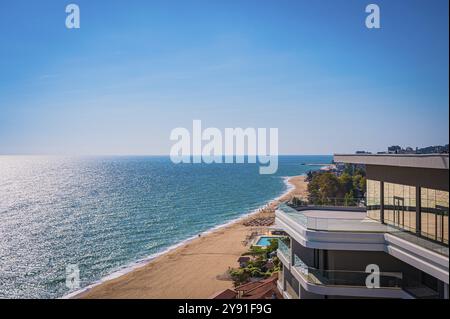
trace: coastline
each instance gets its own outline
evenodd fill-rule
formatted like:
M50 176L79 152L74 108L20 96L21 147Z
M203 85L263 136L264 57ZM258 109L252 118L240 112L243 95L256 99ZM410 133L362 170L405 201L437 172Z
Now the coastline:
M63 298L97 299L136 298L207 298L214 293L228 288L232 288L233 284L227 277L228 268L238 266L237 260L241 254L245 252L249 246L242 243L246 236L251 231L251 227L244 226L245 222L262 216L266 217L271 214L261 209L255 211L242 216L225 224L219 225L197 236L188 239L159 253L139 261L125 268L115 272L84 288L64 296ZM288 200L293 196L307 196L307 183L304 175L283 178L288 188L278 197L270 201L264 208L274 209L280 202ZM258 227L267 231L268 226Z

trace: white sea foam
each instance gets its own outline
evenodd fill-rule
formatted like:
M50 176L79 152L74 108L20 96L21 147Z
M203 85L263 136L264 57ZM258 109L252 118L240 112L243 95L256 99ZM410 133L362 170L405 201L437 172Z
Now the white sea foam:
M168 253L184 245L201 236L209 234L236 223L256 214L270 202L278 200L293 190L296 187L288 181L293 176L283 176L282 178L286 188L281 194L262 206L227 222L213 227L197 235L191 237L169 247L161 251L127 265L98 280L91 284L78 290L65 295L60 299L70 299L78 296L105 282L118 278L135 270L144 267L160 256Z

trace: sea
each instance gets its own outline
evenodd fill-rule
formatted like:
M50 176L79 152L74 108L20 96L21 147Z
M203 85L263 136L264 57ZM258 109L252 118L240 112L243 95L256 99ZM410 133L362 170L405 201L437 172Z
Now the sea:
M59 156L0 156L0 298L58 298L71 296L85 288L118 276L149 262L159 255L177 247L201 234L223 226L255 211L288 190L287 177L304 174L332 161L332 156L280 156L278 172L273 175L259 175L259 164L173 164L168 156L155 156L63 157ZM79 286L66 280L75 273L79 279Z

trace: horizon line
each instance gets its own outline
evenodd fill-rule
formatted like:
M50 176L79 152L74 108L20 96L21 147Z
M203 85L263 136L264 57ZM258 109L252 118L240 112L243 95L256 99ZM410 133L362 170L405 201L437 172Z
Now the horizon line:
M79 157L98 157L115 156L119 157L124 156L136 156L136 157L140 156L144 157L148 156L155 157L170 157L170 154L110 154L67 154L59 153L61 154L55 153L21 153L0 153L0 156L51 156L60 157L64 156ZM272 155L268 154L264 155L254 154L230 154L216 155L219 156L257 156L255 157L262 156L332 156L337 153L323 154L305 154L307 153L299 154L291 154L293 153L287 154L288 153L284 154ZM205 157L204 155L189 155L189 157ZM214 155L206 156L207 157L215 157Z

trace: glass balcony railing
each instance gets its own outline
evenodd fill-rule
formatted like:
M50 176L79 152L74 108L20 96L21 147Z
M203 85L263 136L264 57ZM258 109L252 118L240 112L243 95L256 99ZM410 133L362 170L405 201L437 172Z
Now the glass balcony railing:
M286 292L294 299L299 299L299 295L298 290L294 289L289 281L286 281Z
M364 232L387 232L388 226L380 223L367 217L361 212L357 215L353 212L339 211L338 214L334 211L307 210L307 209L299 211L285 204L279 205L279 210L280 210L291 218L296 222L308 229L322 231L329 231ZM313 216L307 215L311 212Z
M330 270L321 270L307 266L297 255L294 255L295 259L293 266L307 282L317 285L330 286L366 287L366 280L370 274L363 271L352 271ZM394 273L380 273L380 288L387 288L398 289L402 288L402 283L403 277L402 273L396 272Z
M402 282L402 287L406 292L412 296L417 299L440 299L440 297L439 292L432 289L431 288L419 283L418 281L410 278L404 278Z
M286 240L282 238L278 238L278 250L290 263L291 261L291 257L290 259L291 254L291 250L289 246L283 241Z
M369 273L362 271L323 270L321 270L307 266L295 253L293 266L308 283L317 285L330 286L353 287L357 287L362 288L367 287L366 283ZM407 276L400 272L380 272L379 288L390 289L402 289L415 298L422 299L432 299L439 298L439 293L416 280Z
M298 207L311 205L317 207L321 206L328 207L366 207L366 198L339 198L335 197L327 198L317 198L309 200L301 199L294 197L291 202L292 205Z

